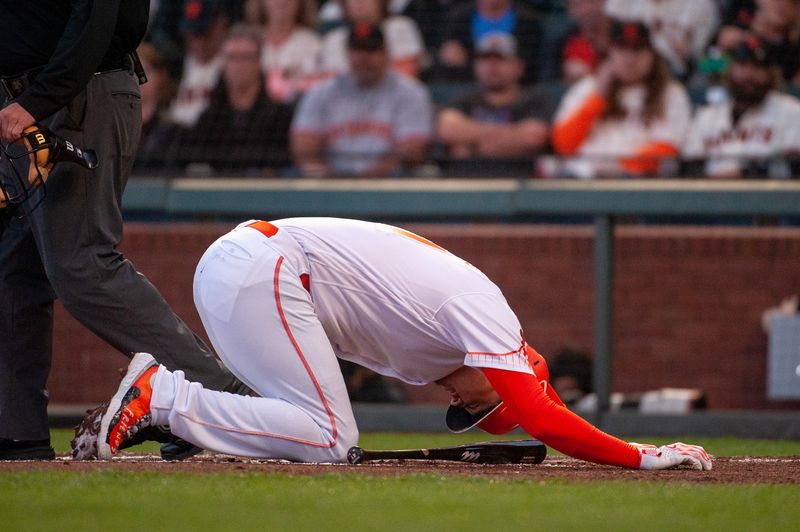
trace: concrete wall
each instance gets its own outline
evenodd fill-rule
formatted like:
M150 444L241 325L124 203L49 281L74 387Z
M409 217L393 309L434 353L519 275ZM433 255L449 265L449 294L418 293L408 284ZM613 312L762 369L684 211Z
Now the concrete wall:
M707 392L710 408L799 409L800 402L770 402L765 399L766 337L760 328L760 313L789 294L800 292L800 229L624 226L617 233L614 391L633 392L666 386L699 387ZM524 326L528 341L546 356L567 344L590 350L592 338L592 229L574 226L506 225L413 225L407 227L437 242L480 268L500 286ZM231 226L212 224L136 224L127 224L123 250L141 271L154 283L178 313L199 333L202 327L192 304L191 283L195 265L206 246ZM126 359L89 333L57 305L54 362L49 387L53 403L95 403L103 400L117 387L117 369L126 366ZM444 402L445 396L433 387L411 387L412 402Z

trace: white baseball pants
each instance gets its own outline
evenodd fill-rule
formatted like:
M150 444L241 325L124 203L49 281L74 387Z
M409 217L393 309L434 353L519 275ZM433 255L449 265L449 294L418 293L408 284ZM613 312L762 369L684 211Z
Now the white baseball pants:
M198 265L194 281L194 299L203 323L218 354L231 372L262 396L247 397L204 389L201 384L188 382L181 371L171 372L160 366L154 381L151 408L155 424L169 425L174 434L206 449L239 456L277 458L308 462L339 462L344 460L348 449L357 443L358 433L345 385L333 350L314 309L310 295L301 282L300 275L308 272L307 258L295 240L284 231L268 236L244 224L217 240L206 252Z

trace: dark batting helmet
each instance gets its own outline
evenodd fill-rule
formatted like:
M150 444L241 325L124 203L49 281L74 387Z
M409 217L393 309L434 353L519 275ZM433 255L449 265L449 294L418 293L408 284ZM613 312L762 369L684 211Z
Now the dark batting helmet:
M450 405L446 415L446 424L449 430L456 433L464 432L476 426L489 434L505 434L519 427L519 422L515 414L502 401L490 408L477 414L472 414L462 407ZM546 361L538 352L526 343L524 349L529 363L545 393L558 404L564 404L549 384L550 377Z

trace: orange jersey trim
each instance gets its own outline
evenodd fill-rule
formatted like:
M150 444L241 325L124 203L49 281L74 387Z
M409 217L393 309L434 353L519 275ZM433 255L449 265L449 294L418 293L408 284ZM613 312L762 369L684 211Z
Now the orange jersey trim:
M449 254L449 251L441 246L427 239L407 230L399 228L394 228L394 231L399 234L408 238L412 239L429 246Z
M268 238L272 237L277 233L279 229L271 223L264 221L257 221L248 225L247 227L251 227L257 230L263 234Z
M274 279L274 285L275 299L280 318L287 335L310 378L317 392L331 423L332 439L328 444L318 444L314 443L309 445L331 448L335 446L338 434L334 415L320 385L315 376L295 337L292 332L284 313L281 299L279 283L279 277L284 258L281 256L278 260L275 268Z
M505 356L511 356L519 353L525 349L526 343L524 339L523 339L520 346L515 350L507 352L502 353L482 352L473 352L471 351L467 352L467 355L477 355L496 356L500 357Z

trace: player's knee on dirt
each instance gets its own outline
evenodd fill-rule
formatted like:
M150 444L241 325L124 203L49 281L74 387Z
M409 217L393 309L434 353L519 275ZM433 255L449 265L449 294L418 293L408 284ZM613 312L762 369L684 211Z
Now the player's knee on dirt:
M332 459L333 462L346 462L347 458L347 453L350 448L357 445L359 436L358 428L353 420L353 424L345 424L340 427L340 431L335 444L331 449Z

